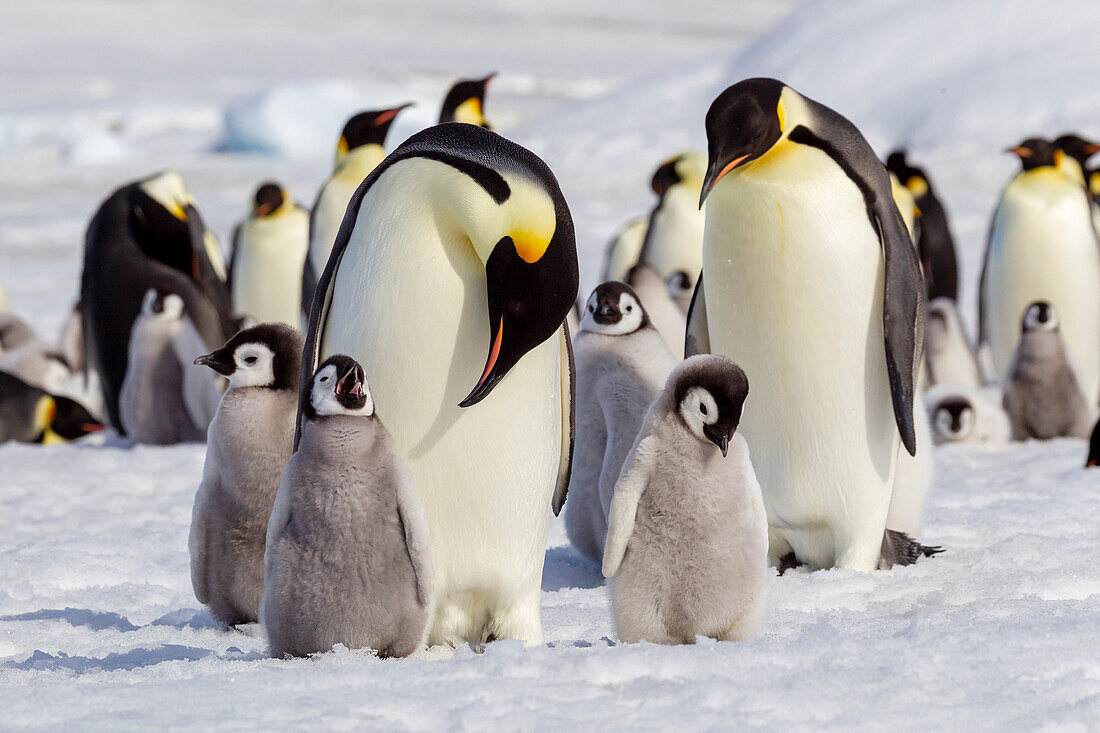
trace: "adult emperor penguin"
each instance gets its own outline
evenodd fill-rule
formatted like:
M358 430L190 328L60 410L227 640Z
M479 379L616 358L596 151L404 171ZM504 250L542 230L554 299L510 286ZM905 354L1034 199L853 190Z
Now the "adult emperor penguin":
M11 441L49 445L77 439L89 434L101 431L104 427L79 403L66 397L52 395L4 371L0 371L0 444Z
M1100 150L1100 145L1084 138L1076 133L1064 133L1054 140L1054 146L1059 150L1064 153L1064 157L1059 161L1059 167L1071 177L1085 185L1088 166L1088 160Z
M542 642L539 593L550 505L559 512L568 480L572 449L572 370L570 345L563 322L576 297L579 282L573 224L566 202L550 169L531 152L483 128L454 122L426 129L409 138L369 176L353 197L314 303L302 372L303 393L318 363L330 354L347 354L363 365L381 418L391 432L397 453L409 466L429 516L436 570L436 613L430 638L434 644L516 637L530 644Z
M466 79L456 82L448 92L444 99L440 112L439 123L456 122L476 125L488 129L493 129L485 117L483 111L485 94L488 84L495 76L495 72L481 79Z
M737 359L755 387L741 424L763 489L770 528L770 559L867 571L878 567L900 444L915 454L914 393L922 343L923 286L917 255L891 193L888 174L858 130L844 117L773 79L757 78L736 83L718 96L706 116L710 160L701 198L708 203L702 274L689 315L686 354L709 352Z
M1090 405L1096 405L1100 394L1100 258L1089 202L1080 182L1059 167L1065 163L1065 154L1048 141L1032 138L1009 150L1021 159L1022 170L1005 188L993 218L981 278L979 309L979 346L987 349L998 381L1004 382L1020 335L1020 317L1033 302L1044 301L1052 305L1060 316L1062 334Z
M915 247L917 242L918 234L917 216L918 212L914 197L910 191L900 183L899 179L893 173L889 173L892 197L901 215Z
M89 224L86 236L80 299L88 364L100 377L107 416L114 427L122 432L117 399L127 370L129 343L133 324L141 311L143 299L150 288L173 292L182 298L186 312L209 350L223 344L233 327L227 291L224 299L203 289L202 274L212 268L204 225L179 175L170 171L118 188L101 206Z
M928 300L944 297L956 300L958 293L958 262L952 234L949 227L946 212L925 170L908 163L905 150L896 150L887 157L886 166L913 195L919 215L919 229L917 243L926 280Z
M603 281L618 281L625 282L629 273L638 263L648 226L648 218L639 218L629 223L614 236L607 246L605 256L605 262L602 277Z
M309 215L278 183L268 182L261 185L254 194L250 216L237 227L234 237L230 274L233 309L236 314L249 316L261 323L282 323L298 328L302 320L302 274L309 247Z
M577 377L577 439L574 464L565 514L566 531L572 545L583 555L596 562L602 559L612 495L624 462L652 403L660 395L668 376L678 362L651 323L646 310L628 285L617 282L606 282L596 287L586 303L580 329L573 342Z
M674 276L687 276L693 287L702 266L702 247L705 213L698 203L708 160L704 154L690 151L671 158L658 168L651 181L651 187L660 199L651 212L640 259L652 267L666 283Z
M325 268L352 196L365 178L386 156L383 146L388 132L396 116L411 104L405 104L392 108L357 113L346 122L338 142L333 173L322 186L310 215L309 226L309 248L302 276L302 304L307 316L314 297L318 278Z

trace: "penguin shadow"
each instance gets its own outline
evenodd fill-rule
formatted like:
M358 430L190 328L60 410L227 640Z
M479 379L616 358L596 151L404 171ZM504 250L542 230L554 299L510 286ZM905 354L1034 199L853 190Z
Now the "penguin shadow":
M592 589L602 587L604 583L601 567L594 562L582 556L568 545L563 545L546 549L541 589L544 592L554 592L567 589Z

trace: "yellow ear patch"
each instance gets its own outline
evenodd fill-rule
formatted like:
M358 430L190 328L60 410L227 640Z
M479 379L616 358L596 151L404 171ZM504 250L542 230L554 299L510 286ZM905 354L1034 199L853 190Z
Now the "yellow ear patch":
M1100 172L1095 172L1090 177L1089 188L1092 194L1100 196Z
M51 426L56 414L57 409L55 400L51 397L47 395L40 398L36 404L34 415L34 422L35 430L42 433L43 437L42 444L54 444L65 441L52 430Z
M786 132L785 114L783 109L782 100L777 104L777 108L776 112L779 124L781 134Z
M919 198L927 194L929 189L927 181L922 177L918 175L911 176L906 182L905 186L912 193L915 198Z
M454 114L455 121L469 124L480 125L484 122L481 100L475 97L466 100L456 107Z

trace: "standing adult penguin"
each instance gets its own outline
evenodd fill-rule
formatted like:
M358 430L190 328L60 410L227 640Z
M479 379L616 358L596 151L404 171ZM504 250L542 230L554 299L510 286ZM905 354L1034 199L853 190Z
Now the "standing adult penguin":
M299 331L280 324L263 324L237 332L223 347L194 360L196 365L204 365L230 381L210 425L202 482L196 494L189 537L192 585L196 596L222 624L233 625L257 621L264 590L264 558L267 527L285 463L292 455L303 339Z
M261 185L254 194L250 216L239 224L234 234L230 273L233 309L236 314L249 316L261 323L282 323L294 327L299 326L304 309L302 301L302 274L309 247L309 215L278 183L268 182Z
M596 562L602 561L607 530L607 518L616 481L649 409L664 387L665 381L677 362L650 321L646 310L628 285L608 281L598 286L590 296L585 306L581 327L573 342L577 377L577 443L565 517L566 531L572 545L583 555Z
M213 269L206 243L207 233L191 197L178 174L170 171L119 188L102 204L90 223L86 235L80 300L88 364L100 376L106 412L111 425L123 433L119 413L118 396L127 370L129 343L133 324L141 311L143 299L150 288L176 293L183 301L186 314L194 324L208 350L223 344L233 326L227 291L224 298L203 287L203 273Z
M666 282L654 268L641 261L627 275L626 282L645 308L652 324L664 340L669 350L678 356L683 353L686 316L674 299Z
M945 210L925 170L910 164L906 159L906 150L896 150L887 157L886 166L913 195L919 214L919 228L917 244L926 280L928 301L942 297L958 300L958 262L953 239Z
M1076 180L1086 185L1086 173L1089 159L1098 152L1100 152L1100 145L1084 138L1076 133L1064 133L1054 140L1054 146L1065 154L1059 164L1060 169Z
M900 443L912 454L917 450L913 403L922 342L923 286L917 255L891 193L888 174L858 130L844 117L773 79L757 78L736 83L718 96L706 116L710 160L701 198L708 202L702 276L689 314L687 354L709 352L737 359L754 385L754 398L746 406L741 428L752 448L769 518L771 560L870 571L878 566L884 538Z
M483 113L484 99L488 83L496 76L494 72L481 79L464 79L457 82L451 87L444 99L441 108L439 123L456 122L476 125L488 129L493 129Z
M1046 140L1031 138L1010 149L1022 162L1022 170L1005 188L993 218L982 271L979 306L979 347L988 351L996 380L1004 382L1020 335L1020 316L1033 302L1044 301L1054 307L1060 317L1062 334L1090 405L1096 405L1100 396L1100 255L1088 200L1081 183L1061 169L1067 155Z
M302 275L302 306L306 316L311 306L319 277L327 265L330 253L352 196L365 178L386 156L383 146L388 132L396 116L412 104L404 104L393 108L360 112L350 118L345 124L337 145L333 174L323 184L311 212L309 223L309 249Z
M689 278L692 289L702 267L702 247L705 213L698 204L706 169L706 156L700 152L690 151L676 156L662 164L653 175L650 186L660 199L650 215L640 260L654 268L666 284L672 277Z
M567 204L551 171L539 157L514 143L478 126L453 123L425 129L408 139L370 175L353 198L313 307L302 373L303 393L318 363L332 354L347 354L363 365L381 418L392 434L397 454L408 464L429 516L436 567L436 612L431 643L519 638L530 644L542 642L539 596L550 505L559 512L568 482L572 448L572 355L563 322L577 295L578 276L574 229Z

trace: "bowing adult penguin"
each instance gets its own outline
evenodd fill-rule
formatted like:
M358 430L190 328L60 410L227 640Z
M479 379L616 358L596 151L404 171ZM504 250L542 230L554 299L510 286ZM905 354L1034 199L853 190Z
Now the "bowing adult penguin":
M1096 405L1100 396L1100 259L1089 202L1081 183L1064 170L1066 154L1048 141L1032 138L1009 150L1019 157L1023 168L1005 188L993 218L981 278L979 309L979 346L989 354L997 380L1003 382L1019 339L1021 316L1033 302L1048 302L1060 316L1062 334L1089 404Z
M313 307L302 373L303 395L318 364L328 356L343 352L363 365L380 417L390 430L398 454L408 465L427 511L433 546L436 612L430 643L482 642L494 638L518 638L531 645L543 639L538 601L550 507L559 512L568 478L572 449L572 368L569 341L562 324L576 296L579 281L574 229L568 208L550 168L531 152L481 127L455 123L427 128L408 139L374 170L353 197Z
M444 98L438 123L457 122L471 124L488 129L493 129L483 113L484 99L488 83L496 76L495 72L481 79L461 80L455 83Z
M398 113L411 104L405 104L394 108L361 112L353 116L346 122L338 142L333 173L322 187L310 216L309 253L302 274L302 303L307 315L314 296L318 278L325 267L351 197L364 179L386 156L383 146L389 129Z
M177 293L183 300L186 313L211 351L225 341L234 327L227 297L203 288L203 274L213 270L208 249L205 227L179 175L170 171L124 186L114 192L100 207L87 228L80 299L88 364L100 377L107 415L114 428L122 430L119 414L118 396L127 370L129 343L134 321L141 312L143 298L150 288Z
M688 277L693 288L702 266L702 247L705 213L698 204L707 162L705 154L692 151L674 157L657 168L650 185L660 200L651 213L640 259L655 269L666 283L675 278Z
M302 273L309 245L309 213L297 204L279 184L269 182L261 185L255 193L249 217L239 225L235 233L230 270L230 280L234 313L250 316L260 323L282 323L297 328L301 324L302 302Z
M946 297L956 301L958 293L958 263L952 234L949 227L945 210L937 195L927 174L922 168L908 164L905 150L897 150L888 155L886 166L912 194L919 212L919 229L917 243L925 276L929 301L939 297Z
M879 564L884 536L900 443L915 453L914 393L922 340L923 285L915 249L891 194L888 174L858 130L846 118L775 80L758 78L738 82L719 95L706 115L710 160L701 198L708 202L702 273L689 316L687 353L707 352L738 359L754 386L741 423L763 490L770 528L771 560L870 571Z

